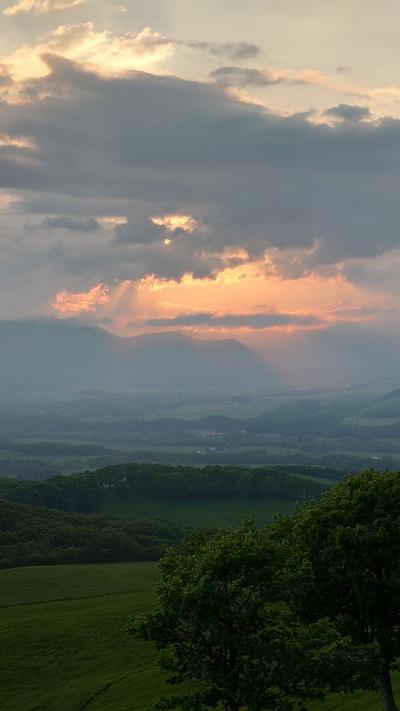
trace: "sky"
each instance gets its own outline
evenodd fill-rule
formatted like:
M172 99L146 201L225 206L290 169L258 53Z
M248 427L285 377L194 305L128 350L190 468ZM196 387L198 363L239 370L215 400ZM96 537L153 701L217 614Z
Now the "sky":
M399 2L387 0L384 12L371 0L280 0L121 0L0 0L0 318L78 318L120 335L177 330L200 338L235 337L278 360L290 349L294 354L302 341L349 344L355 357L364 358L366 343L384 342L389 349L396 348L400 303L400 79L398 71Z

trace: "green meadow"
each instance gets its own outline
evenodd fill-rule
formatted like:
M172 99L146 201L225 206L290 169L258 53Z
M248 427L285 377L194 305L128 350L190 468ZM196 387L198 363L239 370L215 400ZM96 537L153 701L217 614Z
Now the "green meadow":
M241 524L246 515L253 516L258 525L263 525L271 521L277 513L289 514L295 506L292 502L277 499L265 500L245 499L227 499L203 501L170 501L149 497L141 497L137 496L124 499L113 498L110 496L98 509L99 513L107 513L131 516L148 519L156 518L171 521L178 525L198 527L215 528Z
M157 576L157 567L153 562L100 565L44 566L0 571L0 625L2 682L0 686L0 708L4 711L144 711L151 710L161 694L168 693L164 677L158 668L156 652L151 644L133 638L125 634L124 627L129 612L148 612L156 603L153 587ZM333 695L325 701L310 704L311 711L380 711L379 697L373 693L363 693L350 696ZM394 687L400 696L400 677Z

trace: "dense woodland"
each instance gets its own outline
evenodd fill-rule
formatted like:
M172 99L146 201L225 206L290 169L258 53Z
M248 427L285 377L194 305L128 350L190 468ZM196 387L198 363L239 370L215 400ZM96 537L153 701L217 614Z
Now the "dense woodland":
M109 467L94 473L88 472L67 477L58 476L38 481L19 481L7 478L0 479L0 567L5 568L26 565L89 562L108 562L159 559L166 549L184 535L184 528L167 522L133 519L129 517L93 514L111 497L122 500L146 496L166 501L221 500L231 501L242 497L271 500L303 501L319 497L323 489L319 484L279 469L250 469L217 467L195 468L132 464Z
M172 523L157 521L135 520L128 517L104 515L85 515L65 512L44 507L20 504L9 501L0 501L0 569L31 565L74 563L103 563L133 560L158 560L170 545L176 544L186 532Z
M179 501L246 498L280 499L294 502L317 498L324 488L318 483L278 468L253 469L237 467L177 467L153 464L131 464L108 467L93 473L87 472L66 477L58 476L39 481L18 481L7 478L0 479L0 498L21 503L57 508L66 511L85 513L96 511L99 504L111 495L123 499L128 496L150 496L158 499ZM319 474L318 470L301 468L290 470L293 472Z

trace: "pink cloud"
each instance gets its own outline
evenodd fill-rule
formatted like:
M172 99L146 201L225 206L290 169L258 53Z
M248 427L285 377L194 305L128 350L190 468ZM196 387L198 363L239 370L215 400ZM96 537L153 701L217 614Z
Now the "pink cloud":
M98 306L108 304L111 298L109 291L109 287L103 283L99 283L86 292L70 292L66 290L61 291L56 295L55 302L51 305L58 313L62 315L94 312Z

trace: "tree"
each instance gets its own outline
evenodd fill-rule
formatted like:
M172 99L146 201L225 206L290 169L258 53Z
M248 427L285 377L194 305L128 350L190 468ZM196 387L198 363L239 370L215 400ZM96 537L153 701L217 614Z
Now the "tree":
M354 688L364 684L374 658L373 650L354 646L349 639L340 635L333 625L326 620L305 624L295 617L283 600L286 588L285 547L271 540L267 531L258 531L250 520L239 529L219 533L213 538L198 533L178 549L170 550L161 562L161 581L158 586L159 610L144 618L132 617L128 624L129 631L143 638L154 641L161 652L161 665L169 674L170 684L189 682L190 691L164 699L160 704L163 709L181 707L191 710L223 707L226 711L305 708L304 700L323 696L326 691Z
M297 587L305 619L311 619L326 615L350 635L355 643L369 644L376 643L379 648L381 661L376 670L382 693L383 708L387 711L397 711L391 683L391 670L395 668L400 654L400 474L392 472L367 471L357 475L347 477L334 488L323 496L319 503L306 505L287 525L300 556L304 550L310 569L309 583Z

